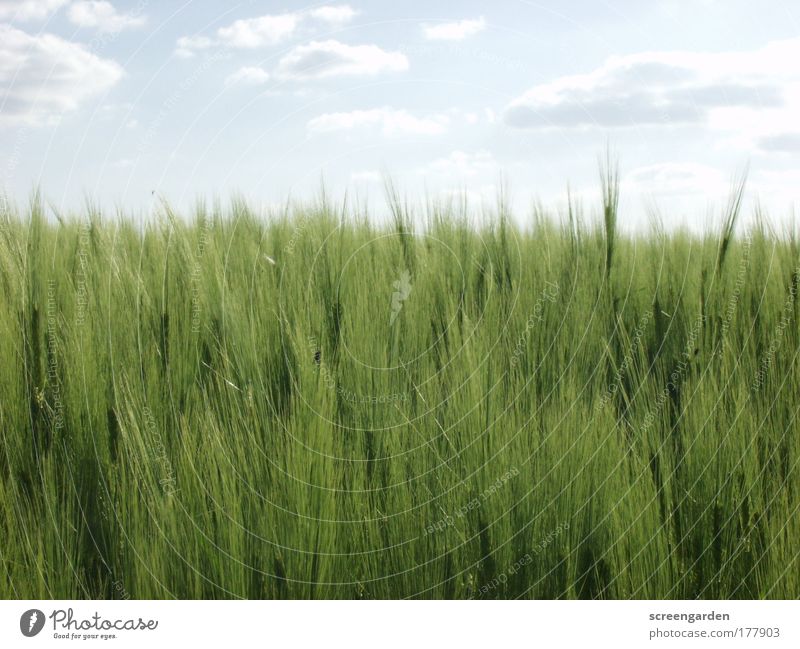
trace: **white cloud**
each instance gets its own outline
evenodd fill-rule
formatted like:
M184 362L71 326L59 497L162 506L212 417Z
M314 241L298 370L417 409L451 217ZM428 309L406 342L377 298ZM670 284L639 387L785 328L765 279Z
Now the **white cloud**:
M403 53L386 51L375 45L348 45L335 40L328 40L320 42L314 41L308 44L295 47L279 61L275 74L284 79L307 79L340 76L369 76L384 72L403 71L408 70L408 59Z
M308 15L313 18L333 25L341 25L351 21L358 13L358 12L348 5L338 5L336 6L324 6L309 11Z
M185 36L178 39L175 53L182 58L190 58L194 56L197 51L208 49L214 46L217 43L213 39L199 35L193 36Z
M191 57L195 51L217 45L237 49L254 49L274 46L284 42L297 34L301 27L306 26L311 28L318 27L320 22L328 26L340 26L350 21L358 12L348 5L326 5L309 10L265 15L237 20L230 24L219 28L214 37L198 35L178 38L176 53L183 57Z
M446 157L435 160L422 168L421 172L425 174L436 174L453 178L462 178L488 174L499 173L499 166L491 153L483 150L472 153L456 150Z
M267 82L270 77L269 73L262 68L253 66L246 66L241 68L226 78L226 85L259 85Z
M585 127L618 127L652 125L706 124L717 128L724 120L724 112L730 110L747 111L751 114L786 107L786 82L800 79L800 68L791 62L800 59L800 39L771 43L760 49L747 52L700 53L696 52L649 52L608 58L602 66L589 73L563 77L534 87L509 105L504 114L507 125L520 128Z
M407 111L384 107L374 109L322 114L310 120L307 124L307 130L310 135L342 131L351 131L357 129L368 129L376 131L385 136L412 135L437 135L442 133L447 129L448 117L440 114L424 117L416 117Z
M281 42L294 33L299 21L299 14L289 13L275 15L266 15L255 18L238 20L229 26L220 28L217 33L220 42L233 48L250 49L275 45Z
M0 88L4 97L2 101L2 124L24 123L37 124L52 122L65 112L75 109L86 100L99 94L113 86L123 76L123 70L116 62L100 58L79 44L70 42L54 35L45 33L33 36L7 25L0 25Z
M42 20L49 17L65 4L69 0L0 0L0 20L7 20L19 22Z
M455 22L450 22L438 24L424 24L422 28L425 38L429 40L462 40L470 36L477 34L485 29L486 23L484 17L476 19L468 19Z
M70 5L68 11L69 20L74 24L83 27L94 28L101 32L111 33L143 26L146 22L146 17L140 13L135 12L125 13L119 13L110 2L103 0L79 0Z

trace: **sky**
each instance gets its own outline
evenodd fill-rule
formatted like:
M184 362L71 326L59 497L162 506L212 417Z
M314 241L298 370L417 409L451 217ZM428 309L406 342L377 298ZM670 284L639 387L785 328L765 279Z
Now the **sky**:
M619 165L622 194L621 222L629 228L647 224L655 211L666 224L709 224L719 218L734 177L748 169L748 213L757 203L775 220L789 219L800 196L800 6L791 0L755 3L736 0L597 1L397 2L358 0L348 3L162 1L0 0L0 193L21 206L38 187L53 210L78 212L90 201L105 210L147 211L156 195L185 210L200 199L244 197L258 208L317 196L323 182L329 195L381 204L387 174L413 202L465 196L473 206L493 205L501 186L523 221L535 203L563 211L568 191L590 211L599 202L598 162L609 148Z

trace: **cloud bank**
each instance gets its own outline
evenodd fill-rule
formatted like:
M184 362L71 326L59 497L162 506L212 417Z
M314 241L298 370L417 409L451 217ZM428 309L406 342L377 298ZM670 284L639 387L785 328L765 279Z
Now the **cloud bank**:
M6 125L20 123L35 125L55 122L63 113L73 110L90 98L98 95L112 87L123 75L123 69L113 61L100 58L82 45L67 41L57 36L45 33L34 36L8 25L0 25L0 87L3 93L1 124Z

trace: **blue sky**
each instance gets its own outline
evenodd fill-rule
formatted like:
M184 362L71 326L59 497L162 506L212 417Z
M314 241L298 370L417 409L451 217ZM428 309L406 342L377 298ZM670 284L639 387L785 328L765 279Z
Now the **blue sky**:
M345 191L380 204L383 174L390 173L408 196L438 198L464 191L475 204L492 203L503 178L522 219L533 199L559 208L567 186L590 207L597 198L597 160L609 142L620 162L623 190L623 223L634 226L647 220L648 208L657 205L666 223L705 222L722 203L734 174L749 164L749 201L759 200L776 219L787 217L800 195L800 10L793 2L692 1L640 2L383 2L359 0L350 3L85 1L81 0L0 0L0 157L0 188L14 200L23 201L39 185L54 208L79 210L88 196L103 207L147 210L155 190L179 207L190 206L196 199L242 195L261 206L312 196L323 177L331 194L341 197Z

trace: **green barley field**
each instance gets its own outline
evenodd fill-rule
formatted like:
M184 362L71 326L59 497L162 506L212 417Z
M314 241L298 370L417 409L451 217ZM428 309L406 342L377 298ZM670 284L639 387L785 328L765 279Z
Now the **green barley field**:
M378 222L365 207L324 197L268 213L252 212L243 201L199 206L190 214L175 214L165 202L148 219L96 211L57 216L38 198L26 208L6 207L0 217L0 598L795 598L800 596L800 468L798 283L800 279L800 242L793 231L772 229L763 216L740 223L741 185L720 212L718 230L701 235L657 225L644 234L623 234L617 226L618 182L608 172L595 205L512 216L502 197L483 209L463 202L417 205L387 187L392 218Z

